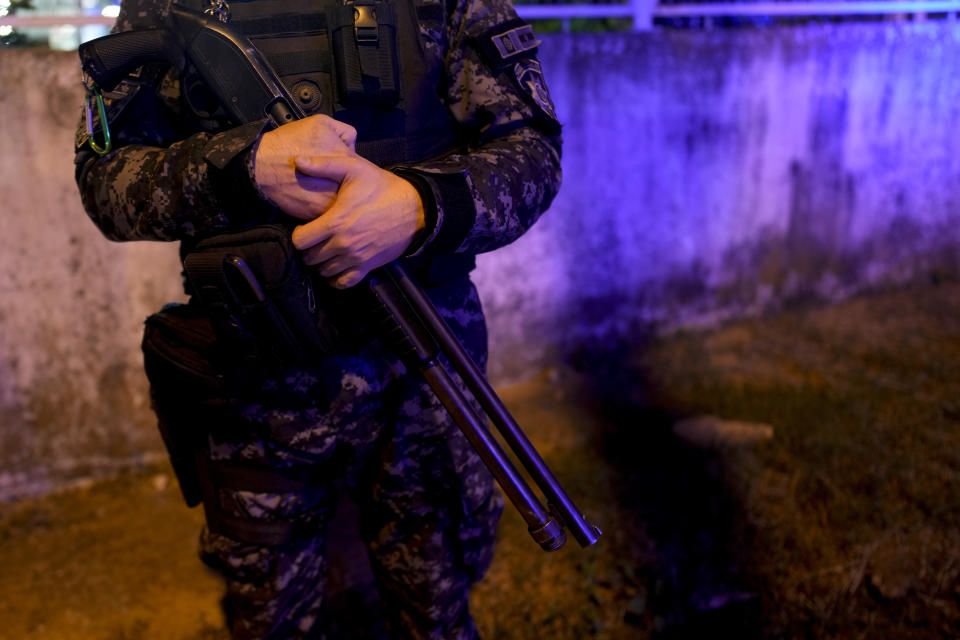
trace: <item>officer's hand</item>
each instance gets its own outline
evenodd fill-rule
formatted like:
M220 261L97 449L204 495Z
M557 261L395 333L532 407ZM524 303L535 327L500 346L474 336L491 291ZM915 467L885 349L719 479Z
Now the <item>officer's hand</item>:
M294 246L304 251L303 257L305 264L314 265L336 288L346 288L357 284L372 270L399 258L410 244L416 232L425 226L425 217L423 204L416 189L407 181L354 154L329 154L296 159L296 170L313 178L340 182L340 188L332 205L319 217L296 228L293 233Z
M352 153L355 147L356 130L351 126L324 115L315 115L281 126L262 135L254 160L255 179L262 193L274 204L287 214L298 219L310 220L321 214L333 202L339 187L338 182L322 177L313 177L296 172L293 158L328 153Z

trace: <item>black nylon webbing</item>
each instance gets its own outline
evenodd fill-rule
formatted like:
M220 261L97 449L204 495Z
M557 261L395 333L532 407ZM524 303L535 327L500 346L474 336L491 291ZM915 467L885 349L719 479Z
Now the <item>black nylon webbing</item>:
M376 164L384 164L388 161L401 163L410 161L407 145L403 139L395 138L381 140L376 140L365 142L356 142L356 149L358 154Z
M268 2L236 3L231 4L231 24L236 25L245 35L269 33L276 34L283 33L300 34L304 33L326 31L328 27L327 15L321 11L305 11L304 0L272 0Z
M393 93L397 91L394 73L392 73L394 63L389 49L385 47L378 49L378 61L379 69L391 70L389 73L379 74L380 88L381 93Z
M331 58L327 44L327 39L325 35L307 35L294 37L260 37L250 39L253 43L268 59L276 72L282 76L291 74L314 73L330 73L332 69Z
M246 518L240 518L220 512L215 512L207 508L205 502L205 512L208 530L243 542L271 546L278 546L299 538L307 537L310 533L306 528L289 521L263 521Z
M199 478L202 488L204 510L209 530L243 542L272 546L282 545L291 541L308 537L315 532L309 523L285 520L267 521L242 517L224 512L220 504L219 495L220 489L269 493L287 493L302 490L307 482L317 480L323 473L316 465L304 465L283 469L272 469L229 461L210 460L206 451L197 451L195 457Z
M284 468L271 468L227 461L213 460L208 462L208 468L213 482L217 488L265 493L290 493L302 490L307 485L326 478L320 466L314 465L306 465Z
M382 56L377 47L367 44L357 44L358 51L359 71L362 76L379 79L382 81L381 77L381 60Z

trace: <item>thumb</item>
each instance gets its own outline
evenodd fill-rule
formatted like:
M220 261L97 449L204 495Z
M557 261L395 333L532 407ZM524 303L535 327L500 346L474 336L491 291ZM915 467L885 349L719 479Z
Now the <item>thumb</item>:
M295 158L294 163L297 171L306 175L319 178L324 178L341 183L349 177L356 164L355 158L340 154L330 155L300 156Z

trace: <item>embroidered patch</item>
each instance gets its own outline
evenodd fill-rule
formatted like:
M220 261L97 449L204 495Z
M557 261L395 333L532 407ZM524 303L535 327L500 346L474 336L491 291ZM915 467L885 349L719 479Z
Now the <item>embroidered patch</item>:
M539 44L534 35L532 28L528 25L522 25L496 35L491 36L491 41L496 48L502 60L507 59L522 53L535 49Z
M557 120L555 109L544 79L539 61L535 59L527 59L514 65L514 73L517 81L522 89L550 118Z

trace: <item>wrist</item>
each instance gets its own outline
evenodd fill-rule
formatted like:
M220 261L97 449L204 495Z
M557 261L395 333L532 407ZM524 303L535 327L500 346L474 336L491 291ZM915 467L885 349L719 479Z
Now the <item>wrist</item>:
M420 254L435 234L438 220L438 210L433 190L428 181L415 172L402 167L390 169L395 174L410 184L415 192L418 203L416 230L408 246L404 252L402 257L411 257Z

